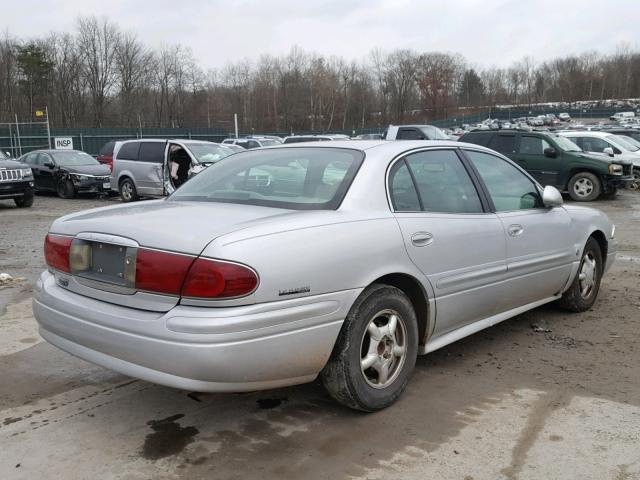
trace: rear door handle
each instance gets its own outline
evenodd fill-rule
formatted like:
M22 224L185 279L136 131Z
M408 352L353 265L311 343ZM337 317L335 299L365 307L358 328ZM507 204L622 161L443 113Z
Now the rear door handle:
M518 224L514 224L509 226L508 231L509 235L513 237L516 237L522 234L524 230L522 226Z
M411 237L411 241L414 246L420 247L430 245L433 241L433 235L428 232L415 232Z

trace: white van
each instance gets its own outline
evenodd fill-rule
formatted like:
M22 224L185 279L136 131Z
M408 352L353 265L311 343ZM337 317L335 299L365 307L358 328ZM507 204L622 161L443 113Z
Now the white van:
M631 111L629 112L618 112L611 116L610 119L614 121L619 120L633 118L635 117L635 112Z

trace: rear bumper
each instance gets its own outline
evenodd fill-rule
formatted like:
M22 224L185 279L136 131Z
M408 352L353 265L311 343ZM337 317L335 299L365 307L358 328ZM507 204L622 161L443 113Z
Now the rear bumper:
M67 352L94 363L127 375L176 388L198 391L249 391L279 387L312 381L324 366L329 357L345 316L360 290L352 290L251 306L214 308L177 306L165 313L156 313L124 307L82 296L58 286L53 275L44 271L37 284L33 304L34 315L39 323L42 337Z

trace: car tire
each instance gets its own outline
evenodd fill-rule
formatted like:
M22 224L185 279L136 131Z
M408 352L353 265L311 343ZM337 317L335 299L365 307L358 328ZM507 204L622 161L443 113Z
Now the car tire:
M640 169L638 168L634 168L632 173L633 177L633 182L629 185L629 189L636 190L636 191L640 190Z
M595 302L598 294L603 271L603 261L600 246L594 238L590 237L587 242L583 251L579 267L574 279L571 285L558 302L558 304L562 309L573 312L582 312L591 308Z
M22 208L27 208L32 206L34 201L34 192L31 188L25 191L23 196L18 198L14 198L14 201L17 207Z
M119 187L120 196L122 201L126 203L136 201L139 199L135 185L131 179L125 178L120 182Z
M600 195L602 191L602 185L600 179L595 174L588 172L579 172L572 176L569 182L568 187L569 194L574 201L587 202L596 200Z
M63 179L58 181L56 188L56 192L59 197L65 199L70 199L74 198L76 193L75 188L72 181L68 179Z
M418 329L416 315L412 304L408 297L399 289L385 284L374 284L366 289L355 302L345 320L329 360L320 375L324 387L335 400L344 405L354 409L369 412L376 411L387 407L394 403L405 389L416 362L418 343Z

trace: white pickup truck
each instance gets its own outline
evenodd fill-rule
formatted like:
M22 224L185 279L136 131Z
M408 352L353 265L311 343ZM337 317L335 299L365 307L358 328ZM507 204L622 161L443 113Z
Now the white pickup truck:
M445 134L441 129L430 125L401 125L399 126L389 125L384 138L387 140L450 140L450 137Z

